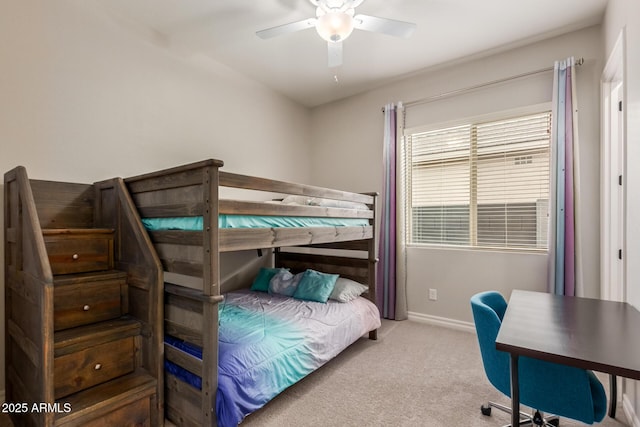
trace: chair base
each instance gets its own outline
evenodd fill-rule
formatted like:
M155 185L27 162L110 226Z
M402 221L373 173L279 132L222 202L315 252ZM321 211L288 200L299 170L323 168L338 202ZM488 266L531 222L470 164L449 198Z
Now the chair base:
M553 416L545 417L537 410L530 414L520 411L520 421L519 426L527 426L529 425L534 426L555 427L559 427L559 417ZM486 416L491 416L491 410L493 407L509 414L511 414L511 408L504 405L489 401L486 405L481 405L481 413ZM511 427L510 423L502 427Z

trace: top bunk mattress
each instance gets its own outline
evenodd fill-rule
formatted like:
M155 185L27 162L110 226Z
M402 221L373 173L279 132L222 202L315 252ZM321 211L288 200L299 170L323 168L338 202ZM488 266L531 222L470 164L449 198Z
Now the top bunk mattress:
M221 229L244 228L289 228L312 227L342 227L369 226L369 221L366 219L354 218L337 218L315 217L285 216L230 215L225 214L220 214L218 218L218 227ZM203 217L199 216L193 216L191 217L153 218L143 218L142 222L146 229L150 231L181 230L186 231L203 231Z

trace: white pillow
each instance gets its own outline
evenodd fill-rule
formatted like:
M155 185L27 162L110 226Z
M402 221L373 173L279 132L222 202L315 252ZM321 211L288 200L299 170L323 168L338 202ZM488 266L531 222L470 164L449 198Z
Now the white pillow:
M272 277L269 283L268 292L271 294L278 294L286 296L293 296L300 281L304 273L299 273L295 275L286 270L281 270Z
M339 277L336 282L335 286L329 298L341 302L348 302L356 298L369 289L364 285L349 279Z
M282 201L283 204L289 204L304 205L306 206L311 205L312 198L305 196L291 195L287 195Z
M324 207L343 208L347 209L364 210L370 209L365 204L356 202L327 199L315 198L311 200L310 205Z
M289 195L284 198L282 202L284 204L292 204L324 207L341 208L361 210L369 210L366 204L356 202L319 198L313 198L302 196Z

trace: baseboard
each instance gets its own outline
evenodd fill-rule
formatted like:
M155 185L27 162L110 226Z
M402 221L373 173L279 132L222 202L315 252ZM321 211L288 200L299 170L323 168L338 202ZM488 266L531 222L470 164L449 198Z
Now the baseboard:
M640 420L635 412L634 408L631 402L630 402L627 394L622 395L622 404L623 410L627 419L632 427L640 427Z
M466 322L453 319L418 313L412 312L408 312L408 319L419 322L439 326L446 327L452 329L468 332L475 333L475 325L470 322Z

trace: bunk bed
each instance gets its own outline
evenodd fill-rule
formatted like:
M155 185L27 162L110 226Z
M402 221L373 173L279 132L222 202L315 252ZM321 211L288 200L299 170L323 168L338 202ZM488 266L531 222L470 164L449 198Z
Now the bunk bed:
M128 178L124 181L158 255L164 271L165 385L165 412L168 419L178 425L191 426L236 425L244 416L263 405L283 389L323 364L364 334L375 340L380 321L375 302L375 213L376 193L360 194L223 172L219 170L224 164L219 159L199 162ZM247 250L266 251L273 259L273 268L288 269L293 275L310 270L336 275L366 285L367 292L347 303L332 301L322 304L268 293L245 290L222 294L220 279L220 253ZM269 353L281 353L284 347L290 352L285 360L302 360L301 364L293 366L274 365L267 369L271 385L260 382L251 374L253 383L238 382L228 374L232 371L246 374L249 369L237 353L225 356L228 347L234 346L241 351L259 353L266 358ZM325 323L347 325L342 342L331 338L331 330L318 330L317 325ZM312 341L293 348L291 329L311 331ZM247 346L247 341L268 342L271 337L282 335L285 343L271 343L273 348ZM276 317L278 331L256 332L255 328ZM323 311L336 312L338 308L348 310L351 314L338 314L338 320L324 321ZM311 361L306 358L309 349L324 345L328 349ZM220 194L226 192L247 194L243 200L222 199ZM275 317L262 312L267 307L277 307Z

